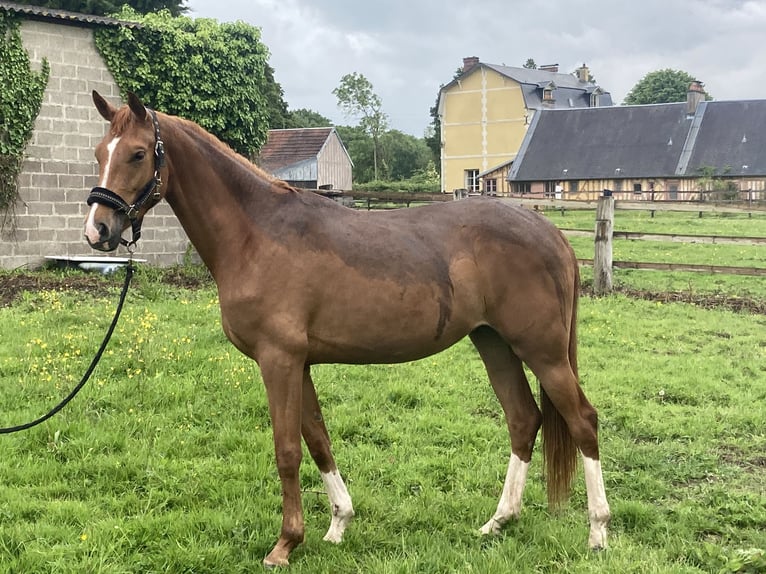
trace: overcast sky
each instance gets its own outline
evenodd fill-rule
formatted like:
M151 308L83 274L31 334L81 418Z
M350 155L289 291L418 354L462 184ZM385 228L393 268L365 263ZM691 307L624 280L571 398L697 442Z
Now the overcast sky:
M261 28L263 41L271 53L269 60L290 109L309 108L344 126L357 122L343 116L332 93L345 73L360 72L371 82L375 93L380 97L391 128L421 137L430 122L429 110L434 104L440 85L449 82L465 56L477 56L484 63L522 66L531 57L538 65L558 63L560 72L571 72L585 62L599 85L611 93L615 103L620 104L630 89L649 72L665 68L682 70L704 82L706 90L717 100L766 98L766 0L530 0L522 1L497 0L188 0L189 15L227 21L242 21Z

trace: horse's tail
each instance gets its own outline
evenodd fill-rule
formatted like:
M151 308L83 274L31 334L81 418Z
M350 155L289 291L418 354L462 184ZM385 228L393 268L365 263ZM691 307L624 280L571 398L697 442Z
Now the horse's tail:
M577 468L577 446L564 419L555 407L544 389L540 385L540 398L542 414L542 430L544 465L547 471L547 493L549 506L556 507L562 502L568 500L572 480ZM569 363L575 377L579 381L577 362L577 311L580 288L580 278L577 260L573 255L574 263L574 287L572 310L570 324L568 353Z

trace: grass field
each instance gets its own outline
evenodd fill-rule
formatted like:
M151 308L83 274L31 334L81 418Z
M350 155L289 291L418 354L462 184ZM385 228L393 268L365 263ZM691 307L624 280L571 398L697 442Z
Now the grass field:
M766 268L766 248L762 245L680 243L659 241L614 239L613 244L613 260L618 261L633 261ZM695 213L673 212L656 212L654 217L647 211L627 211L617 210L615 214L614 230L633 232L744 237L766 237L766 213L756 211L752 214L703 214L702 219ZM695 272L676 272L668 273L651 270L622 270L614 272L615 285L664 292L682 292L694 294L720 294L766 300L766 280L761 276L713 275ZM593 231L595 227L595 211L566 211L563 215L556 210L545 213L557 227ZM580 259L592 259L594 252L593 239L589 237L569 237L570 241ZM583 276L590 277L590 270L586 269Z
M600 413L604 478L613 513L609 550L595 554L586 550L588 530L582 474L578 475L571 503L558 513L547 510L539 455L534 456L521 519L495 538L483 538L476 532L495 510L510 451L503 419L476 352L466 341L439 355L412 364L357 367L325 365L313 369L339 466L346 478L358 514L340 547L322 542L330 517L318 472L307 456L301 469L308 539L291 557L291 571L336 573L555 572L719 573L766 572L766 316L614 296L580 300L580 368L583 388ZM151 270L140 272L112 343L90 384L61 414L28 432L0 437L0 573L240 573L256 571L278 536L281 501L265 397L255 365L235 352L220 331L215 290L210 284L194 291L168 286ZM33 292L0 311L0 427L41 415L75 384L97 346L112 314L121 277L112 277L106 296L74 290ZM720 277L695 273L695 288L742 296L742 285L715 283ZM762 297L762 291L745 289L750 297Z

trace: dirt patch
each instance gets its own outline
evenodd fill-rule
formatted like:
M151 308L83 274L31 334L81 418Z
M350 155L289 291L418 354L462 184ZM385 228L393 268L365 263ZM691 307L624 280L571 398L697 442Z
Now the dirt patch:
M766 457L759 455L749 455L738 446L734 445L723 444L718 449L720 459L725 463L730 464L755 472L755 471L762 472L766 471Z
M122 283L122 279L116 281L95 273L73 272L64 274L53 271L42 271L25 273L0 273L0 307L10 306L18 300L24 292L32 292L46 290L66 291L72 290L93 296L103 296L109 294L110 288L119 287ZM167 285L189 289L197 289L212 285L212 278L206 270L198 270L188 271L182 268L168 268L160 270L151 270L152 277L143 280L149 281L158 280Z
M654 292L630 288L619 288L617 291L630 297L667 303L678 302L689 303L707 309L721 308L733 311L754 314L766 314L766 301L745 297L739 297L720 294L696 294L688 292Z
M0 274L0 307L9 306L18 299L23 292L45 290L75 290L97 296L106 294L114 282L108 282L102 275L81 273L63 275L53 272L15 273ZM677 302L688 303L707 309L721 308L744 313L766 315L766 301L754 298L730 296L719 294L697 294L689 292L658 292L619 286L615 286L614 291L632 298L668 303ZM194 268L188 269L180 266L156 270L156 279L167 285L189 289L197 289L212 285L212 279L207 270ZM593 296L591 285L583 285L583 295Z
M19 298L23 292L31 292L45 290L72 290L99 295L107 294L109 286L101 277L90 275L57 276L50 274L20 274L14 273L9 275L0 274L0 307L9 306Z

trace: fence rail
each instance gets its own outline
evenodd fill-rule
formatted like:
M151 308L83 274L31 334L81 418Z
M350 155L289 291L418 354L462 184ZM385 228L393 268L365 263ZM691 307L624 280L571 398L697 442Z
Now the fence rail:
M615 210L634 210L663 212L668 211L708 213L739 213L766 212L766 205L741 203L735 204L702 203L695 201L639 201L617 200L613 199ZM499 199L509 203L535 209L544 208L558 210L595 210L600 199L594 200L571 200L524 198L504 198Z
M627 261L612 261L612 268L623 269L638 269L672 271L682 271L701 272L747 276L766 276L766 268L761 268L730 266L722 266L702 264L668 263ZM594 260L592 259L577 259L581 265L594 266Z
M719 242L761 244L766 242L766 238L760 237L705 236L626 232L613 232L614 214L617 202L610 195L597 199L597 205L594 238L595 250L593 260L580 260L581 263L594 265L594 293L599 294L609 293L612 289L612 272L613 268L634 269L647 269L677 271L689 271L756 276L766 276L766 268L669 263L612 261L612 241L622 233L623 238L645 239L711 243ZM735 212L746 213L752 210L750 205L735 210L730 206L718 212L725 213ZM676 209L680 206L676 204L665 211L692 211L685 209ZM718 207L700 205L699 207Z
M388 209L392 203L394 207L402 205L409 207L413 204L452 201L452 195L438 193L414 192L390 190L382 191L367 191L353 190L349 191L333 190L311 190L327 197L338 200L347 205L352 205L357 208L376 209Z
M613 238L617 239L632 240L642 240L707 244L730 244L751 245L766 244L766 237L744 236L731 236L691 235L664 233L652 233L628 231L613 231ZM565 235L574 237L578 236L582 237L593 236L594 232L592 231L568 228L559 228Z

